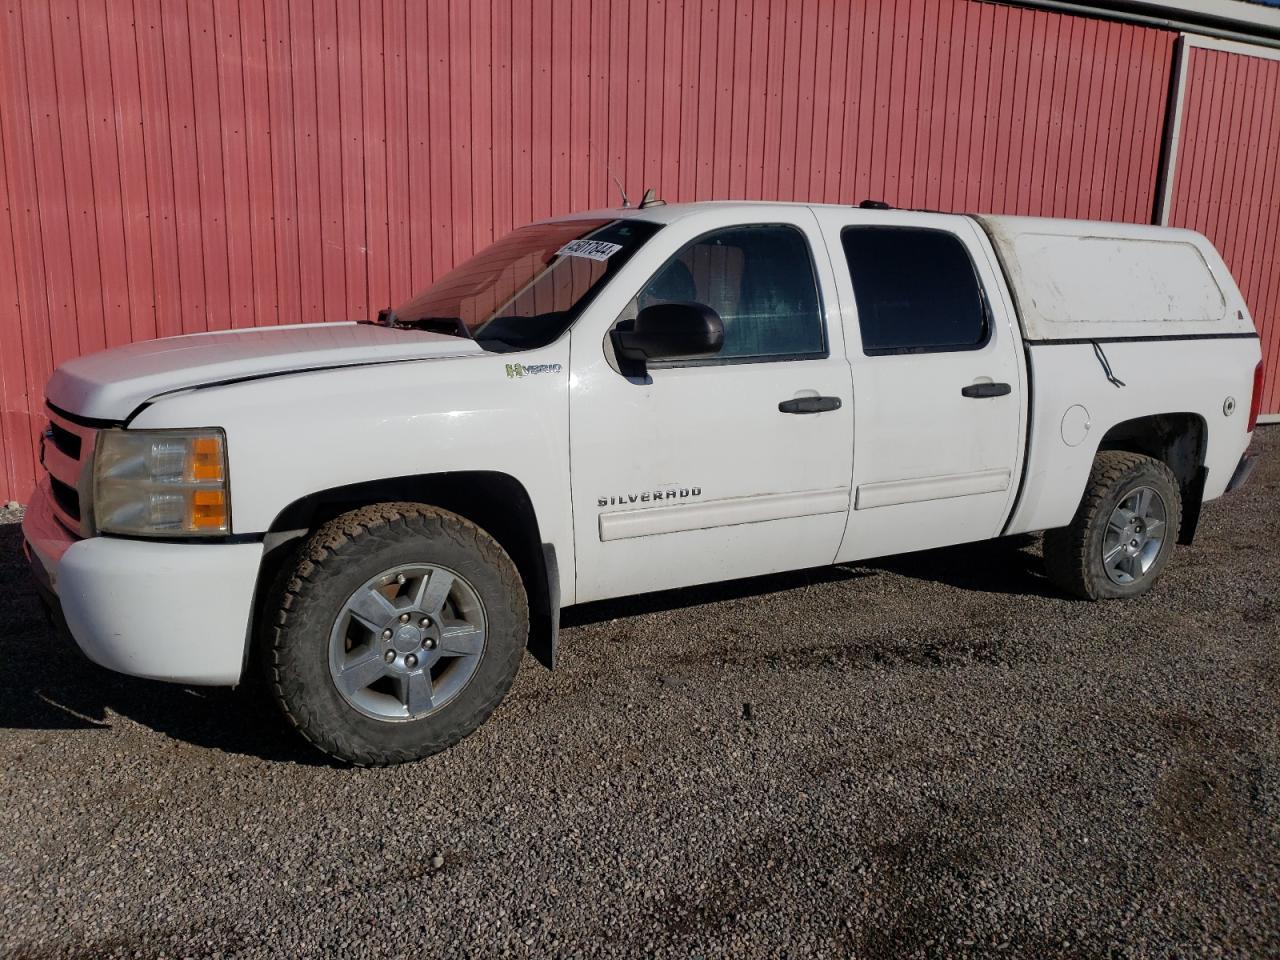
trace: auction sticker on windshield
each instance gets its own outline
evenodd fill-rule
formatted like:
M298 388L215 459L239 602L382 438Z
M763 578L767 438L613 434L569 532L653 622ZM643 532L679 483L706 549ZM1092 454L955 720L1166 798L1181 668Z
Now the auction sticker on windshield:
M558 252L558 256L572 256L581 257L597 261L606 261L614 254L623 248L621 244L589 239L578 239L565 244Z

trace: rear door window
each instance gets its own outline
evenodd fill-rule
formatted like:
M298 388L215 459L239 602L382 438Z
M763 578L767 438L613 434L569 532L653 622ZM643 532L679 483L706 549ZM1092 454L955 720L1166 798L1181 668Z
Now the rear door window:
M868 355L957 351L981 348L990 336L987 305L973 263L965 246L956 236L942 230L888 226L845 227L841 237L856 300L863 351Z

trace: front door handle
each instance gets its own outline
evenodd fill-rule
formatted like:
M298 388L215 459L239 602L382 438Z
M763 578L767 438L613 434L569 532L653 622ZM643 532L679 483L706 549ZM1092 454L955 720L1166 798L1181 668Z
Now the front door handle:
M843 406L839 397L817 396L815 397L802 397L780 402L778 408L780 412L791 414L811 414L836 410Z
M976 383L962 388L960 392L965 398L990 398L1008 395L1012 391L1009 383L994 382L996 383Z

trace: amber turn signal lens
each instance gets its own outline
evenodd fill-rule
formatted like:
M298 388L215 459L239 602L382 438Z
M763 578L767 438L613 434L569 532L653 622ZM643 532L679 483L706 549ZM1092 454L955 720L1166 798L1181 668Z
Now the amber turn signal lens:
M224 460L221 436L200 436L191 440L188 470L190 479L196 481L223 481Z
M225 530L227 526L226 503L224 490L197 490L192 492L191 503L190 528L197 530Z

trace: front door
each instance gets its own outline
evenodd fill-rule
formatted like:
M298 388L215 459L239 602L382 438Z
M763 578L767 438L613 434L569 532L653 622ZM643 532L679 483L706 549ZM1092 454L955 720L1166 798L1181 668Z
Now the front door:
M1021 460L1026 394L1016 320L984 238L969 218L910 212L826 209L819 212L837 270L837 283L845 310L855 404L853 505L839 558L843 561L998 537L1015 497Z
M806 208L758 208L751 222L735 222L719 211L693 214L665 227L642 251L646 265L638 294L608 315L595 310L572 332L570 422L578 601L582 601L831 563L840 542L848 513L852 455L851 384L829 266L814 217ZM650 364L647 377L624 377L611 354L607 331L645 306L664 301L695 301L713 308L724 321L725 345L717 357Z

